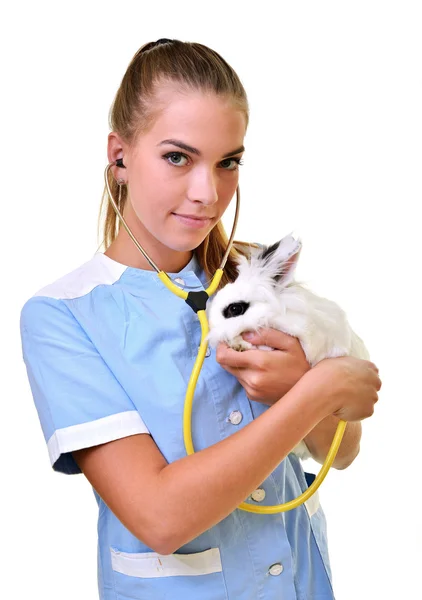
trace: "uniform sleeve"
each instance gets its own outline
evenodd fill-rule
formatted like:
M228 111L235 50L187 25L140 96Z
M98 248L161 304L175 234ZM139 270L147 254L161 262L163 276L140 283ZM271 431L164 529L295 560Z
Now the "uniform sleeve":
M69 474L81 472L71 452L135 434L149 432L136 408L83 329L62 300L40 296L35 296L26 302L21 311L20 325L22 352L32 394L47 445L51 464L54 470Z

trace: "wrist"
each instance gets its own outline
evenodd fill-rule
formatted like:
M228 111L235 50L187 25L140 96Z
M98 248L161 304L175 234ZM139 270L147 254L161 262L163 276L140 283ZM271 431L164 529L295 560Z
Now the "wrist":
M315 408L321 421L339 409L337 397L332 392L333 387L330 381L330 375L326 368L318 368L317 364L316 366L306 372L294 387L304 397L306 404L311 403Z

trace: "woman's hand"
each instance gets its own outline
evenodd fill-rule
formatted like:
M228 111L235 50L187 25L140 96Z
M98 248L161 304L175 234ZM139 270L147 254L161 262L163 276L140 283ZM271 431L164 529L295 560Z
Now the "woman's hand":
M375 404L378 400L378 393L382 385L377 366L371 361L348 356L333 358L328 358L321 361L310 370L302 379L299 385L310 387L316 399L321 398L330 408L328 413L346 421L359 421L372 416Z
M253 349L242 352L235 351L222 342L217 346L216 360L222 367L236 377L245 390L249 399L271 405L277 401L295 385L310 368L298 339L275 329L266 328L257 333L245 333L241 336L254 345L266 345L275 349L271 351Z

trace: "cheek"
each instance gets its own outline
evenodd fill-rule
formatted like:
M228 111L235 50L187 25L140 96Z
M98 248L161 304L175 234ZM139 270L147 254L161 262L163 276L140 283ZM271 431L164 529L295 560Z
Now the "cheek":
M236 193L236 189L238 185L239 176L237 172L234 174L227 174L223 177L221 177L218 188L218 193L219 203L224 212L232 200L235 200Z
M174 210L181 190L180 182L169 177L166 169L159 164L152 163L147 171L144 169L137 177L132 190L132 198L133 204L138 215L142 214L154 216Z

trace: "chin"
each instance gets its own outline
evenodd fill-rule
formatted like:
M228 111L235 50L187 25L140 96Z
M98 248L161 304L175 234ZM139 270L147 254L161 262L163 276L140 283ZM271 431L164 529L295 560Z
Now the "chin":
M195 250L201 245L202 241L201 239L199 242L189 244L185 242L184 244L174 244L168 245L168 247L177 252L183 253L184 252L190 252Z
M206 235L200 235L202 236L194 235L184 235L182 238L174 239L164 242L166 246L170 248L175 251L181 252L185 252L192 251L199 247L206 237Z

